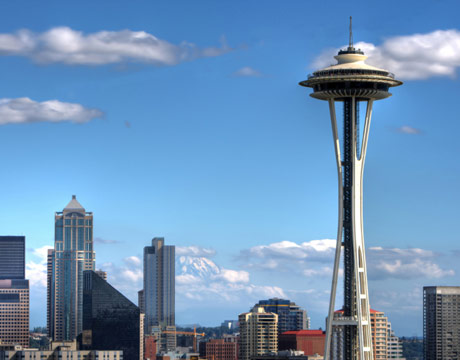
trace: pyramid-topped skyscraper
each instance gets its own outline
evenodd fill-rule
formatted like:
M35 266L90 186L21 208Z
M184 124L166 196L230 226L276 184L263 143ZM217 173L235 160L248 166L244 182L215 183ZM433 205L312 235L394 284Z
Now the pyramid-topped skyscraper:
M86 212L85 208L78 202L74 194L71 200L62 212L55 212L55 241L54 250L50 250L48 254L48 305L47 318L48 334L54 341L73 340L82 332L83 282L83 270L95 270L95 253L93 249L93 212Z

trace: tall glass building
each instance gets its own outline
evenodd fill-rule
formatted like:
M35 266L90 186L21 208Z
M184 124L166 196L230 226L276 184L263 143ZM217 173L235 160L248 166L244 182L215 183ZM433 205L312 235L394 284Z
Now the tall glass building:
M0 343L7 344L18 344L28 348L29 345L29 282L25 277L25 236L0 236Z
M95 270L95 254L93 250L93 214L86 211L73 194L72 199L62 212L55 212L55 243L54 250L48 254L48 280L48 323L48 331L50 336L54 341L73 340L82 332L83 282L83 270Z
M83 303L83 330L80 342L80 348L87 350L123 350L123 360L138 360L143 358L141 351L143 339L143 316L138 307L113 287L102 277L94 271L84 271L84 278Z
M161 336L159 347L163 351L170 351L175 349L175 336L168 336L167 332L175 332L175 246L168 246L164 245L164 238L154 238L151 246L144 247L144 275L143 306L145 313L145 329L147 334L157 333L159 332L166 336Z
M275 298L265 300L261 300L255 306L263 307L266 312L274 313L278 315L278 335L284 333L282 332L309 329L310 325L310 319L308 318L306 310L302 309L297 305L289 300Z
M0 279L25 279L25 236L0 236Z
M424 352L424 360L437 360L460 359L460 286L425 286L423 289L423 298Z

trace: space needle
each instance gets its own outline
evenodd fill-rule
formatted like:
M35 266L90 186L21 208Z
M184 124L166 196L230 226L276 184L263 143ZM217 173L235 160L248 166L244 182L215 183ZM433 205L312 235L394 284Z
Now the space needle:
M354 48L350 16L350 39L348 48L339 51L336 57L337 64L316 71L299 85L313 88L312 98L328 101L329 106L338 175L338 232L328 318L326 329L325 360L333 359L331 343L333 325L343 329L343 347L340 351L345 360L373 360L373 356L366 263L363 229L363 173L368 141L373 102L390 96L389 87L399 86L403 83L395 79L393 74L388 71L371 66L364 62L367 58L361 50ZM335 302L341 255L343 250L344 293L343 316L334 318ZM343 126L342 147L340 143L336 114L336 102L343 103ZM360 129L359 106L365 106L365 114L362 135Z

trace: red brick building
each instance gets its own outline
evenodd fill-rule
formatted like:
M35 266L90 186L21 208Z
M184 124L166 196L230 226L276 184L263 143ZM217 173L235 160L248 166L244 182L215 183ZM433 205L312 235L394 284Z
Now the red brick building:
M325 332L321 330L301 330L297 331L288 331L281 334L279 338L279 343L278 350L296 350L303 351L306 356L315 354L324 355L325 339Z
M149 335L144 337L144 359L147 360L156 360L157 348L156 339L153 335Z
M206 344L206 360L237 360L238 354L238 343L231 341L226 341L223 339L210 339Z

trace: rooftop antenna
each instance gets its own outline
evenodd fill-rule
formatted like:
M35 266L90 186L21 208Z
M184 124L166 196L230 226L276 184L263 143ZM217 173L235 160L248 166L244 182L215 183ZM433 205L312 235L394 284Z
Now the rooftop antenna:
M349 49L353 49L353 41L352 24L352 16L350 16L349 33Z

